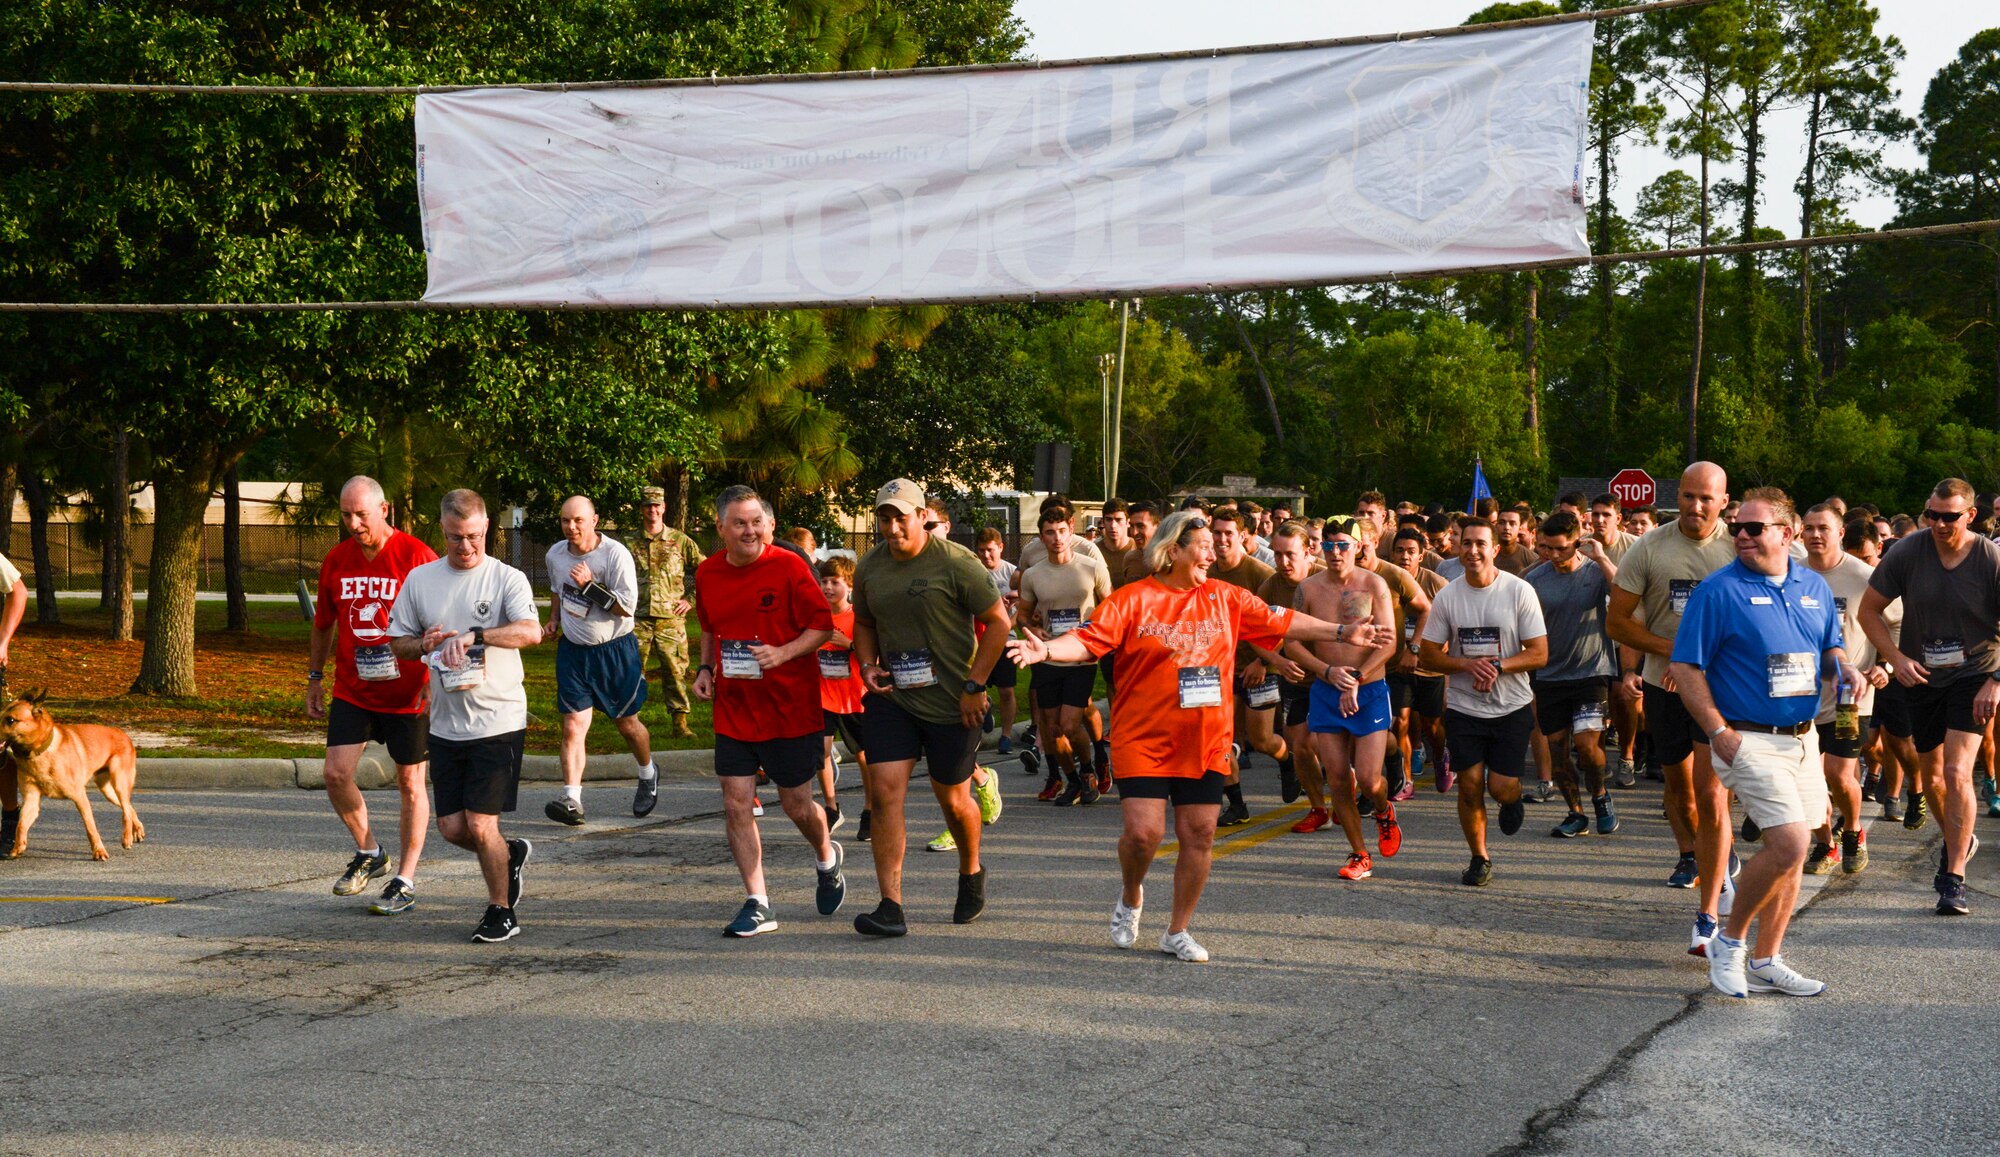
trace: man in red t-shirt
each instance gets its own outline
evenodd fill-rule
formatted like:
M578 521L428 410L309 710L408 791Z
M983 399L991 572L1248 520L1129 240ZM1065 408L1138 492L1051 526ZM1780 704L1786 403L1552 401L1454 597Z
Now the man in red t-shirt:
M306 707L309 718L328 721L323 779L329 799L354 839L356 852L332 890L338 895L355 895L388 871L388 857L372 832L365 800L354 781L363 747L371 740L384 744L397 765L401 804L401 845L396 874L370 908L378 914L395 915L413 907L415 874L430 818L426 782L428 755L428 670L422 661L400 661L389 651L388 616L408 572L438 557L424 542L389 525L385 494L375 479L358 475L344 484L340 494L341 521L348 537L329 551L321 567L310 654ZM336 675L330 710L324 695L324 668L331 653Z
M715 523L726 550L707 558L695 571L702 653L694 684L696 697L713 703L716 772L722 783L728 840L748 897L723 934L740 939L775 929L761 861L761 840L754 816L756 776L760 768L777 788L781 805L814 850L818 878L815 902L821 915L834 915L844 900L843 853L830 836L826 813L812 797L811 787L821 765L823 720L817 650L833 636L830 609L808 565L792 552L770 544L774 512L750 487L732 486L718 498Z

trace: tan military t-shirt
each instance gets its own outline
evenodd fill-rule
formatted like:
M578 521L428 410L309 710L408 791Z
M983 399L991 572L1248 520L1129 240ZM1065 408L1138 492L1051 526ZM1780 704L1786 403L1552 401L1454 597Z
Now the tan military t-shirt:
M1695 541L1682 532L1678 518L1647 533L1628 551L1615 579L1615 586L1640 597L1642 620L1651 632L1671 641L1677 632L1689 596L1702 580L1736 559L1736 551L1725 524L1719 518L1707 540ZM1663 686L1668 664L1667 657L1648 654L1643 659L1642 679L1656 687Z
M1047 559L1021 573L1020 604L1023 621L1030 621L1049 638L1060 637L1088 623L1097 605L1111 595L1112 587L1108 571L1101 560L1075 554L1067 564L1059 564ZM1095 660L1079 663L1051 663L1055 666L1090 666Z

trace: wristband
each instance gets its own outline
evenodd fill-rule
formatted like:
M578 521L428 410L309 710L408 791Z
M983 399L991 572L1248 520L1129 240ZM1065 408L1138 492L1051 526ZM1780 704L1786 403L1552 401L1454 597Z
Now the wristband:
M714 669L712 665L707 663L702 663L696 668L697 674L704 672L708 672L712 674Z
M1347 625L1343 623L1336 625L1336 631L1335 642L1343 642L1346 636Z
M471 633L474 646L485 646L485 633L483 627L474 627Z
M324 679L323 671L307 671L306 678L310 681L319 682Z
M1713 739L1719 736L1722 732L1730 730L1729 725L1725 722L1723 725L1709 732L1710 739Z

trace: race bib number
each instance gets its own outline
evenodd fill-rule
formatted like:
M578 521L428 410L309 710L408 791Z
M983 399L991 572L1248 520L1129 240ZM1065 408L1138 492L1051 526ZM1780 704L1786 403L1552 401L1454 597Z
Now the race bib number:
M720 640L720 673L726 678L742 680L758 680L764 677L763 670L752 653L750 642L737 640Z
M401 677L400 667L390 647L386 645L355 647L354 658L357 674L363 681L393 681Z
M1414 620L1406 619L1403 626L1403 636L1406 649L1412 653L1417 653L1419 649L1416 631L1416 624Z
M1926 640L1923 645L1923 664L1930 668L1941 668L1954 667L1965 664L1965 657L1962 639L1946 639Z
M1222 706L1222 683L1219 666L1200 666L1179 668L1179 704L1182 709L1194 709Z
M841 649L822 649L817 652L820 674L824 679L846 679L851 677L850 651Z
M1280 696L1279 680L1274 676L1270 676L1263 681L1248 688L1247 695L1247 704L1253 708L1267 708L1275 706L1279 702Z
M587 615L592 606L573 585L565 583L560 593L560 599L563 609L568 613L581 618Z
M896 690L913 690L935 685L936 681L931 652L926 649L892 652L889 656L889 668Z
M1817 696L1819 692L1816 657L1812 652L1796 652L1767 655L1767 667L1769 695L1774 698L1812 696Z
M1844 621L1847 619L1848 598L1840 596L1836 596L1834 602L1837 616Z
M462 692L483 684L485 677L485 646L481 645L469 649L463 666L455 669L445 667L441 663L437 665L437 680L440 687L446 692Z
M1500 630L1496 627L1462 627L1457 629L1460 657L1470 659L1491 659L1496 660L1500 658Z
M1082 625L1081 613L1080 609L1051 609L1046 612L1050 637L1059 637L1077 629Z
M1588 702L1577 705L1573 713L1570 730L1577 733L1604 731L1606 726L1605 704L1598 702Z
M1692 593L1701 580L1675 579L1669 581L1670 610L1674 616L1684 616Z

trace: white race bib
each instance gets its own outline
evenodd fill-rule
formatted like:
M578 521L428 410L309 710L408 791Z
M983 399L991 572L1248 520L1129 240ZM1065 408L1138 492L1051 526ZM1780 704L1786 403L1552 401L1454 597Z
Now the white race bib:
M393 681L401 677L400 668L391 648L386 645L355 647L354 658L357 674L363 681Z
M1929 668L1944 668L1960 666L1966 662L1962 640L1955 638L1947 639L1926 640L1923 645L1923 664Z
M1457 632L1460 658L1499 660L1501 635L1499 627L1460 627Z
M462 692L483 684L485 677L485 645L470 647L463 666L456 669L447 668L440 663L435 664L439 687L448 692Z
M1605 704L1598 702L1587 702L1576 705L1571 722L1571 730L1576 733L1591 732L1600 732L1606 729Z
M566 612L580 618L587 616L591 608L590 604L575 587L565 583L560 593L560 602Z
M1669 581L1670 609L1676 617L1685 615L1690 595L1702 580L1674 579Z
M1179 706L1184 709L1192 709L1218 707L1222 706L1222 684L1219 667L1213 666L1179 667Z
M1811 652L1796 652L1767 655L1767 668L1769 695L1774 698L1789 697L1818 696L1819 690L1816 656Z
M1280 696L1279 680L1274 676L1270 676L1261 682L1250 686L1247 691L1247 702L1250 707L1259 709L1273 707L1279 702Z
M1046 613L1049 633L1050 637L1060 637L1078 628L1082 622L1080 609L1048 609Z
M891 676L896 689L907 691L935 685L936 681L931 652L925 648L911 651L891 652L888 657Z
M820 674L824 679L846 679L851 677L850 651L842 649L822 649L817 652Z
M720 640L720 671L725 678L741 680L761 680L765 674L750 649L750 641L732 640Z

